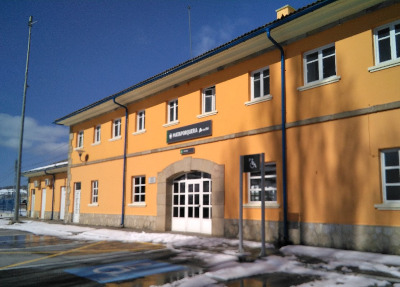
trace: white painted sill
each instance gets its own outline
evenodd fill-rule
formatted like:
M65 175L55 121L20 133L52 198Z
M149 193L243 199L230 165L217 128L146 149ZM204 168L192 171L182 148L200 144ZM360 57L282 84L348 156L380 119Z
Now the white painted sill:
M252 100L244 103L246 104L244 105L248 106L264 102L272 100L272 96L270 95L269 95L255 99Z
M132 133L134 135L139 135L144 133L147 131L145 129Z
M386 69L393 67L398 66L400 65L400 58L397 59L388 61L387 61L368 68L368 71L372 73L373 72L374 72Z
M242 204L244 208L261 208L261 202L249 202L249 203ZM272 202L266 201L265 204L265 208L276 209L276 208L280 208L280 205L276 202Z
M199 119L202 118L215 115L219 112L215 110L215 111L204 113L200 115L197 115L197 119L198 117Z
M128 204L129 207L145 207L147 206L145 202L138 202L136 203L137 202Z
M97 207L100 205L97 203L92 203L87 205L90 207Z
M100 145L101 142L94 142L96 143L92 143L91 146L95 146Z
M400 210L400 202L396 203L389 203L375 204L374 207L379 210Z
M116 141L121 139L123 137L119 136L117 137L115 137L108 140L111 142Z
M163 127L168 127L179 124L179 120L171 122L170 122L166 124L163 125Z
M303 91L318 87L329 84L337 82L341 79L341 77L336 75L319 81L315 81L307 84L301 87L298 87L297 90L299 91Z
M79 151L84 149L83 146L82 147L78 147L74 148L74 151Z

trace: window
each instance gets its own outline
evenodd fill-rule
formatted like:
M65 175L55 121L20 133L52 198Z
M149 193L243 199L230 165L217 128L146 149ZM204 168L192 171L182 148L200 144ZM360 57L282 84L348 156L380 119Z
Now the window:
M269 68L264 68L259 70L258 70L251 73L251 99L252 101L266 97L270 95L270 77Z
M397 21L378 28L374 31L375 56L375 64L377 64L393 60L400 58L400 21Z
M121 136L121 119L117 119L113 121L112 134L112 138L117 138Z
M144 110L137 112L137 131L144 131L145 129L145 112Z
M100 143L101 137L101 126L99 125L95 127L94 130L94 143Z
M277 200L276 174L276 163L265 163L264 173L265 193L265 201L276 202ZM248 202L256 202L261 201L261 172L254 172L249 174L249 193Z
M96 180L94 181L92 181L92 185L91 202L93 204L98 204L98 181Z
M202 112L203 114L213 112L216 110L215 97L215 87L210 87L205 89L204 88L202 95Z
M146 180L145 176L139 176L133 178L133 196L132 194L133 203L144 203L145 201L145 188L146 188L145 184Z
M305 53L303 59L304 63L304 70L305 84L309 83L322 80L328 78L332 76L336 76L336 63L335 48L334 44L333 44Z
M382 172L381 170L382 179L383 201L386 202L395 202L400 203L400 149L396 149L392 150L381 151L381 164Z
M173 122L178 121L178 100L176 99L169 102L168 103L168 121L169 123Z
M77 148L83 148L84 132L85 131L80 131L78 132L77 141Z

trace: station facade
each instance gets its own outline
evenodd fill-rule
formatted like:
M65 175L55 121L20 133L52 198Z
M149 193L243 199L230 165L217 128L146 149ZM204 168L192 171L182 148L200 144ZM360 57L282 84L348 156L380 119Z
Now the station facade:
M339 0L335 1L318 1L296 11L288 5L278 11L278 19L197 57L122 91L54 121L70 128L70 138L66 184L65 221L86 224L130 227L145 230L187 232L237 238L239 221L239 189L243 183L243 230L245 239L260 240L261 208L261 172L240 173L240 156L264 153L264 161L266 240L273 242L286 242L400 254L400 124L400 92L398 81L400 74L400 5L399 1L359 0Z

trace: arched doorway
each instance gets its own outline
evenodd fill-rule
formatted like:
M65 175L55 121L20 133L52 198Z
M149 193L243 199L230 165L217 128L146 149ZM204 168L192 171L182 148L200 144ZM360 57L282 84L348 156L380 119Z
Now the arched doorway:
M211 234L212 230L212 205L211 198L212 192L211 175L207 173L196 171L192 172L186 173L174 179L173 183L172 200L172 218L171 231L190 232Z
M199 206L199 208L204 207L209 208L209 218L210 227L206 233L216 236L224 236L224 207L225 201L224 182L225 170L224 165L220 165L208 160L187 157L179 161L173 163L163 169L157 176L157 207L156 230L161 231L167 231L174 230L172 226L174 207L181 208L179 200L177 205L173 204L174 196L174 182L185 181L185 206L185 217L189 214L189 207L193 207L193 212L195 212L195 204L186 206L186 203L189 197L186 193L186 189L192 188L196 190L196 183L194 178L193 183L189 177L200 171L202 179L198 183L199 185L209 181L210 187L210 204L206 206ZM200 232L186 229L182 232ZM207 211L203 211L202 215L206 215ZM193 187L188 187L191 183ZM208 175L212 178L207 178ZM204 184L203 189L204 192ZM200 209L199 214L200 217Z

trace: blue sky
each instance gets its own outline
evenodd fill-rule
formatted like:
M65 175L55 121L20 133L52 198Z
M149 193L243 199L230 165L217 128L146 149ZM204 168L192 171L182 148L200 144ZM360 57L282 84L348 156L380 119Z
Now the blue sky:
M23 171L67 158L68 142L68 128L52 124L55 120L89 104L120 91L183 62L191 58L189 39L188 6L191 7L192 56L194 57L276 19L276 9L288 4L298 9L312 2L300 0L100 0L0 0L0 187L14 184L14 166L17 154L28 36L28 20L31 15L36 22L33 26L32 34L28 84L22 166Z

